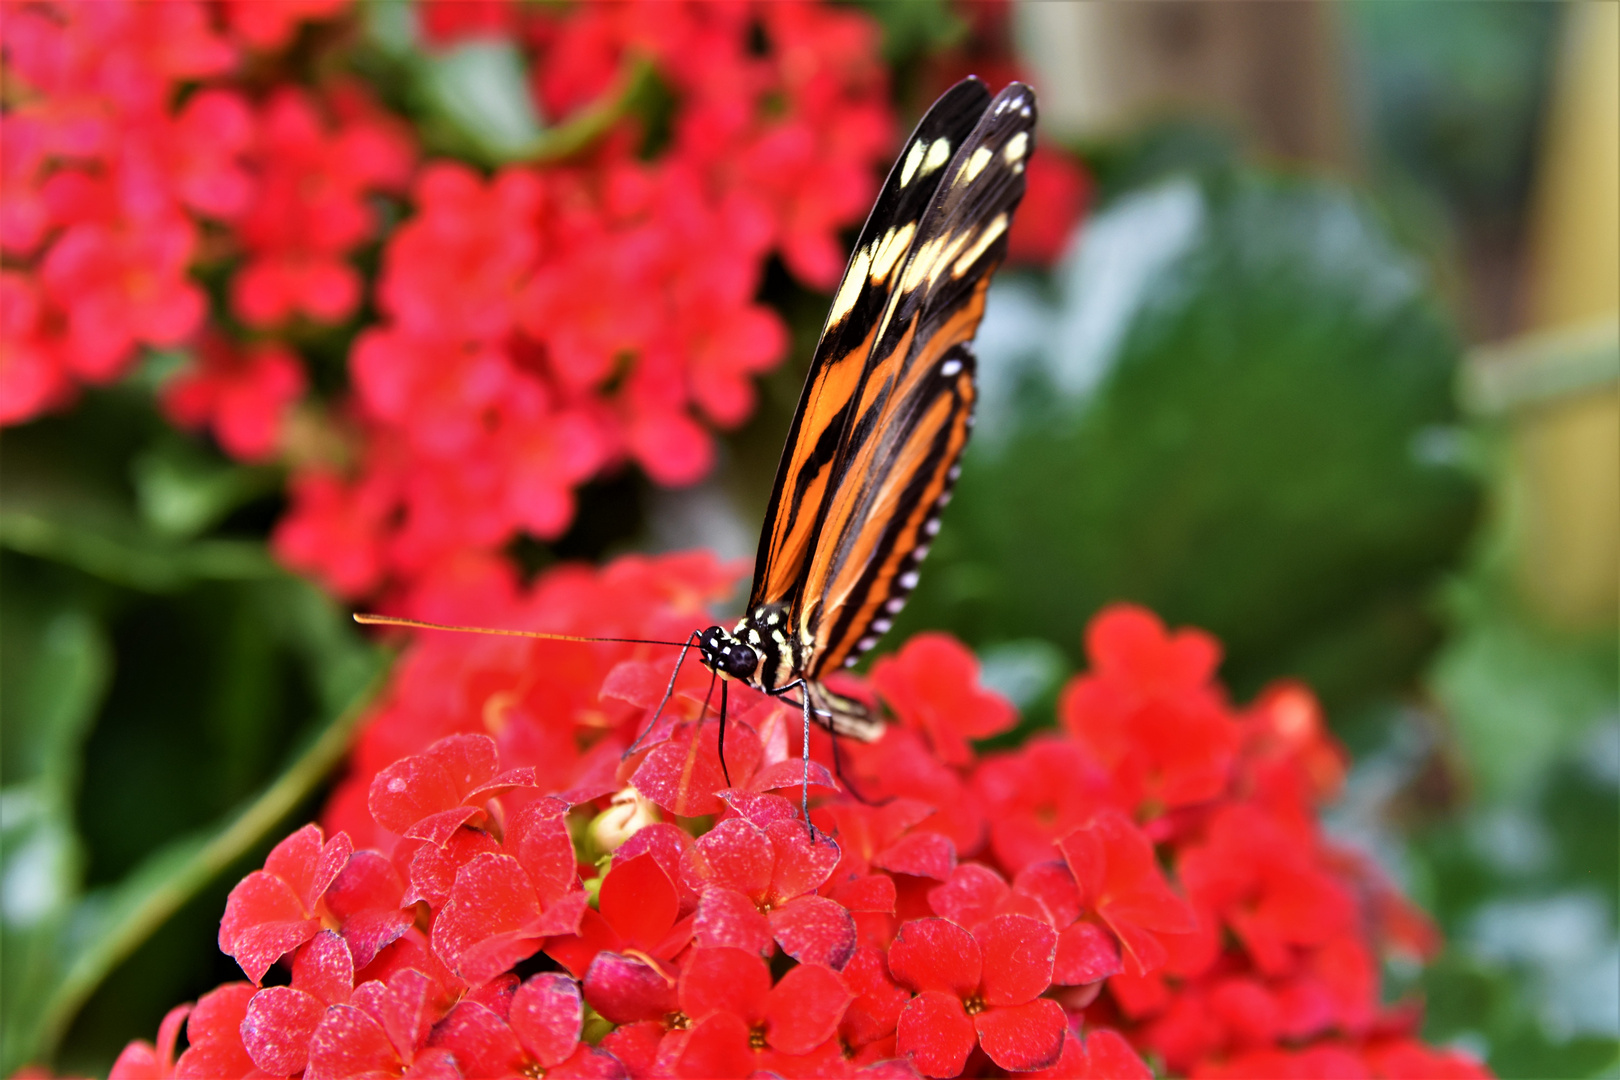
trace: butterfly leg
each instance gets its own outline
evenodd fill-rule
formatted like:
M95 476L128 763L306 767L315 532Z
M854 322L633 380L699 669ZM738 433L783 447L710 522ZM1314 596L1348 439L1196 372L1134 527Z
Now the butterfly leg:
M695 630L683 645L661 701L647 724L622 756L626 758L638 751L642 742L654 728L663 710L672 696L675 683L688 651L700 636Z
M732 787L725 755L725 745L727 710L727 697L728 685L726 680L721 680L720 686L721 692L719 718L718 752L723 773L728 788Z

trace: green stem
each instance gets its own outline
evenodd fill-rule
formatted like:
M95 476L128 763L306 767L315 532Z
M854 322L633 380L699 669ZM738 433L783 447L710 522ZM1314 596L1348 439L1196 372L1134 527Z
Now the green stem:
M388 674L385 666L286 770L217 834L199 844L196 838L178 841L151 857L107 900L109 924L94 935L93 944L73 960L46 1006L40 1030L39 1052L51 1055L81 1007L108 974L205 885L238 860L307 798L318 783L345 755L354 728ZM137 895L126 907L119 904L118 891Z

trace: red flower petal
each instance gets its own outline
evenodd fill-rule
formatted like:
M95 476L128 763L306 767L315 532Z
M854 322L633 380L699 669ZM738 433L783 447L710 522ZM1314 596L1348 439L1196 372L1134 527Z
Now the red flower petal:
M612 1023L626 1024L647 1020L661 1020L677 1008L677 991L675 983L658 970L639 959L604 951L597 955L585 977L583 986L585 998L595 1010Z
M256 1067L273 1076L290 1076L303 1072L308 1062L311 1040L326 1011L327 1004L309 993L286 986L265 988L253 996L240 1029L243 1044Z
M764 1009L767 1039L772 1047L789 1054L806 1054L833 1036L852 998L848 988L835 972L818 964L803 963L788 972L768 993Z
M783 797L747 790L729 789L719 793L733 813L746 819L762 829L766 829L772 822L796 820L798 813L797 805Z
M399 1075L404 1065L381 1024L366 1012L355 1006L339 1005L328 1008L309 1043L309 1059L303 1080L334 1080L372 1073Z
M528 875L542 904L548 906L579 887L576 855L564 816L557 813L557 804L549 800L541 800L527 806L512 817L507 826L506 847L518 860Z
M956 848L947 836L933 832L914 832L904 836L872 860L874 864L892 872L932 878L943 881L949 878L956 864Z
M1119 947L1116 940L1105 930L1093 923L1081 921L1071 924L1060 932L1053 968L1052 983L1059 985L1083 985L1118 974L1123 968Z
M799 897L768 913L770 931L786 953L802 963L820 964L836 970L841 969L853 953L857 943L856 927L851 914L833 900L812 895Z
M1058 935L1047 923L1022 915L1000 915L979 926L973 935L983 956L989 958L984 967L983 983L985 1001L992 1006L1010 1006L1025 1003L1045 991L1050 984Z
M297 896L284 880L265 871L254 871L234 887L229 895L219 934L219 949L235 958L245 973L256 985L280 957L314 936L320 926L319 921L305 916L304 909Z
M641 794L669 812L684 817L721 813L725 805L714 793L727 785L716 753L706 746L697 725L689 725L678 729L670 739L654 747L636 770L630 781Z
M977 1032L958 998L950 994L926 991L913 998L899 1017L896 1035L896 1047L924 1077L953 1077L958 1075L978 1040Z
M1050 999L1037 999L1017 1006L991 1008L973 1018L980 1044L988 1055L998 1066L1013 1071L1027 1071L1044 1068L1056 1062L1062 1051L1066 1034L1066 1022L1062 1007Z
M755 1065L754 1055L750 1048L750 1029L746 1022L731 1012L717 1012L697 1022L687 1034L683 1047L675 1059L673 1071L676 1076L700 1080L747 1077L753 1072Z
M682 875L685 884L696 891L715 886L736 890L757 902L764 898L771 882L775 851L765 832L744 819L735 818L722 821L699 839L683 858Z
M579 986L571 978L556 974L542 974L531 977L520 986L512 999L508 1022L529 1055L543 1067L549 1068L568 1058L578 1046L583 1020L583 1005Z
M839 904L852 912L867 912L893 914L895 910L896 892L893 879L886 874L870 874L844 881L832 890L831 897Z
M866 945L858 948L841 973L846 985L857 995L846 1012L841 1027L841 1035L852 1047L861 1047L893 1035L900 1015L910 999L910 995L891 980L883 952L875 946Z
M761 914L753 901L735 890L713 887L704 891L692 924L694 942L703 947L731 947L762 955L771 952L773 936L772 922Z
M976 862L957 865L946 884L928 890L928 903L936 914L970 929L995 914L997 906L1011 892L1004 878L989 868Z
M734 948L698 948L690 952L681 975L678 992L682 1011L695 1020L717 1011L732 1013L752 1023L762 1017L765 999L771 985L768 969L758 954Z
M496 974L537 950L538 940L526 945L522 939L508 936L522 933L540 918L541 910L531 882L516 858L484 852L459 870L449 896L434 922L432 933L433 951L453 970L460 971L464 954L483 941L501 938L500 956L480 956L481 968L493 967L489 974ZM472 981L483 981L464 974Z
M765 826L765 832L774 851L774 862L767 895L772 902L779 903L812 891L826 881L839 862L840 850L835 841L818 831L814 834L800 821L779 820Z
M524 1051L515 1034L496 1012L482 1004L465 1000L456 1005L445 1018L434 1027L429 1039L429 1045L453 1053L462 1076L504 1076L520 1073L525 1064Z
M312 912L316 904L347 863L353 852L353 845L346 834L340 832L323 844L321 829L309 823L276 845L266 858L265 871L281 878L293 888L306 912Z
M452 775L437 761L425 755L416 755L401 760L379 772L372 782L368 802L369 811L380 826L402 836L417 822L433 814L456 807L460 801L460 792Z
M906 923L901 927L890 948L888 958L889 968L896 980L917 990L947 992L959 998L969 995L979 988L982 971L980 946L967 930L944 919L928 918Z
M615 859L601 886L598 907L601 914L624 939L643 951L653 948L669 931L679 914L679 897L673 884L652 854L642 854L626 860Z
M292 964L292 986L313 995L325 1004L335 1004L347 1001L354 987L355 961L343 938L331 931L321 931L295 954Z

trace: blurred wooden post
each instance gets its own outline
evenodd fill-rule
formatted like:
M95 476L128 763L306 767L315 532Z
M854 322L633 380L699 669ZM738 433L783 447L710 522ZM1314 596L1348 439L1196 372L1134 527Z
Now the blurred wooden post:
M1043 125L1061 138L1112 135L1162 114L1189 112L1223 121L1249 137L1264 153L1287 160L1321 162L1347 169L1352 162L1340 66L1338 34L1331 7L1313 0L1277 4L1260 0L1166 0L1148 3L1022 2L1016 11L1018 43L1039 81Z
M1614 623L1620 599L1620 4L1578 3L1569 6L1531 219L1529 304L1531 332L1521 339L1476 351L1470 362L1464 389L1479 411L1507 413L1511 417L1512 449L1507 496L1519 585L1528 602L1552 623L1573 628Z

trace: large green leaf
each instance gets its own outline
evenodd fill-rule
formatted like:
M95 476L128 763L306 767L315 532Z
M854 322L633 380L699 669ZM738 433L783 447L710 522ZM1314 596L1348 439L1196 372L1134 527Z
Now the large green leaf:
M1205 178L1178 177L1122 197L1084 226L1079 243L1049 284L1028 279L997 282L980 336L982 404L955 501L901 633L926 625L945 625L977 645L1040 636L1077 655L1082 625L1101 606L1116 599L1143 602L1172 622L1207 626L1226 643L1229 676L1242 692L1283 673L1306 675L1334 703L1375 695L1410 678L1435 633L1424 607L1436 573L1452 562L1474 519L1475 489L1456 461L1452 382L1458 343L1431 300L1419 265L1394 246L1372 212L1336 185L1216 169Z

